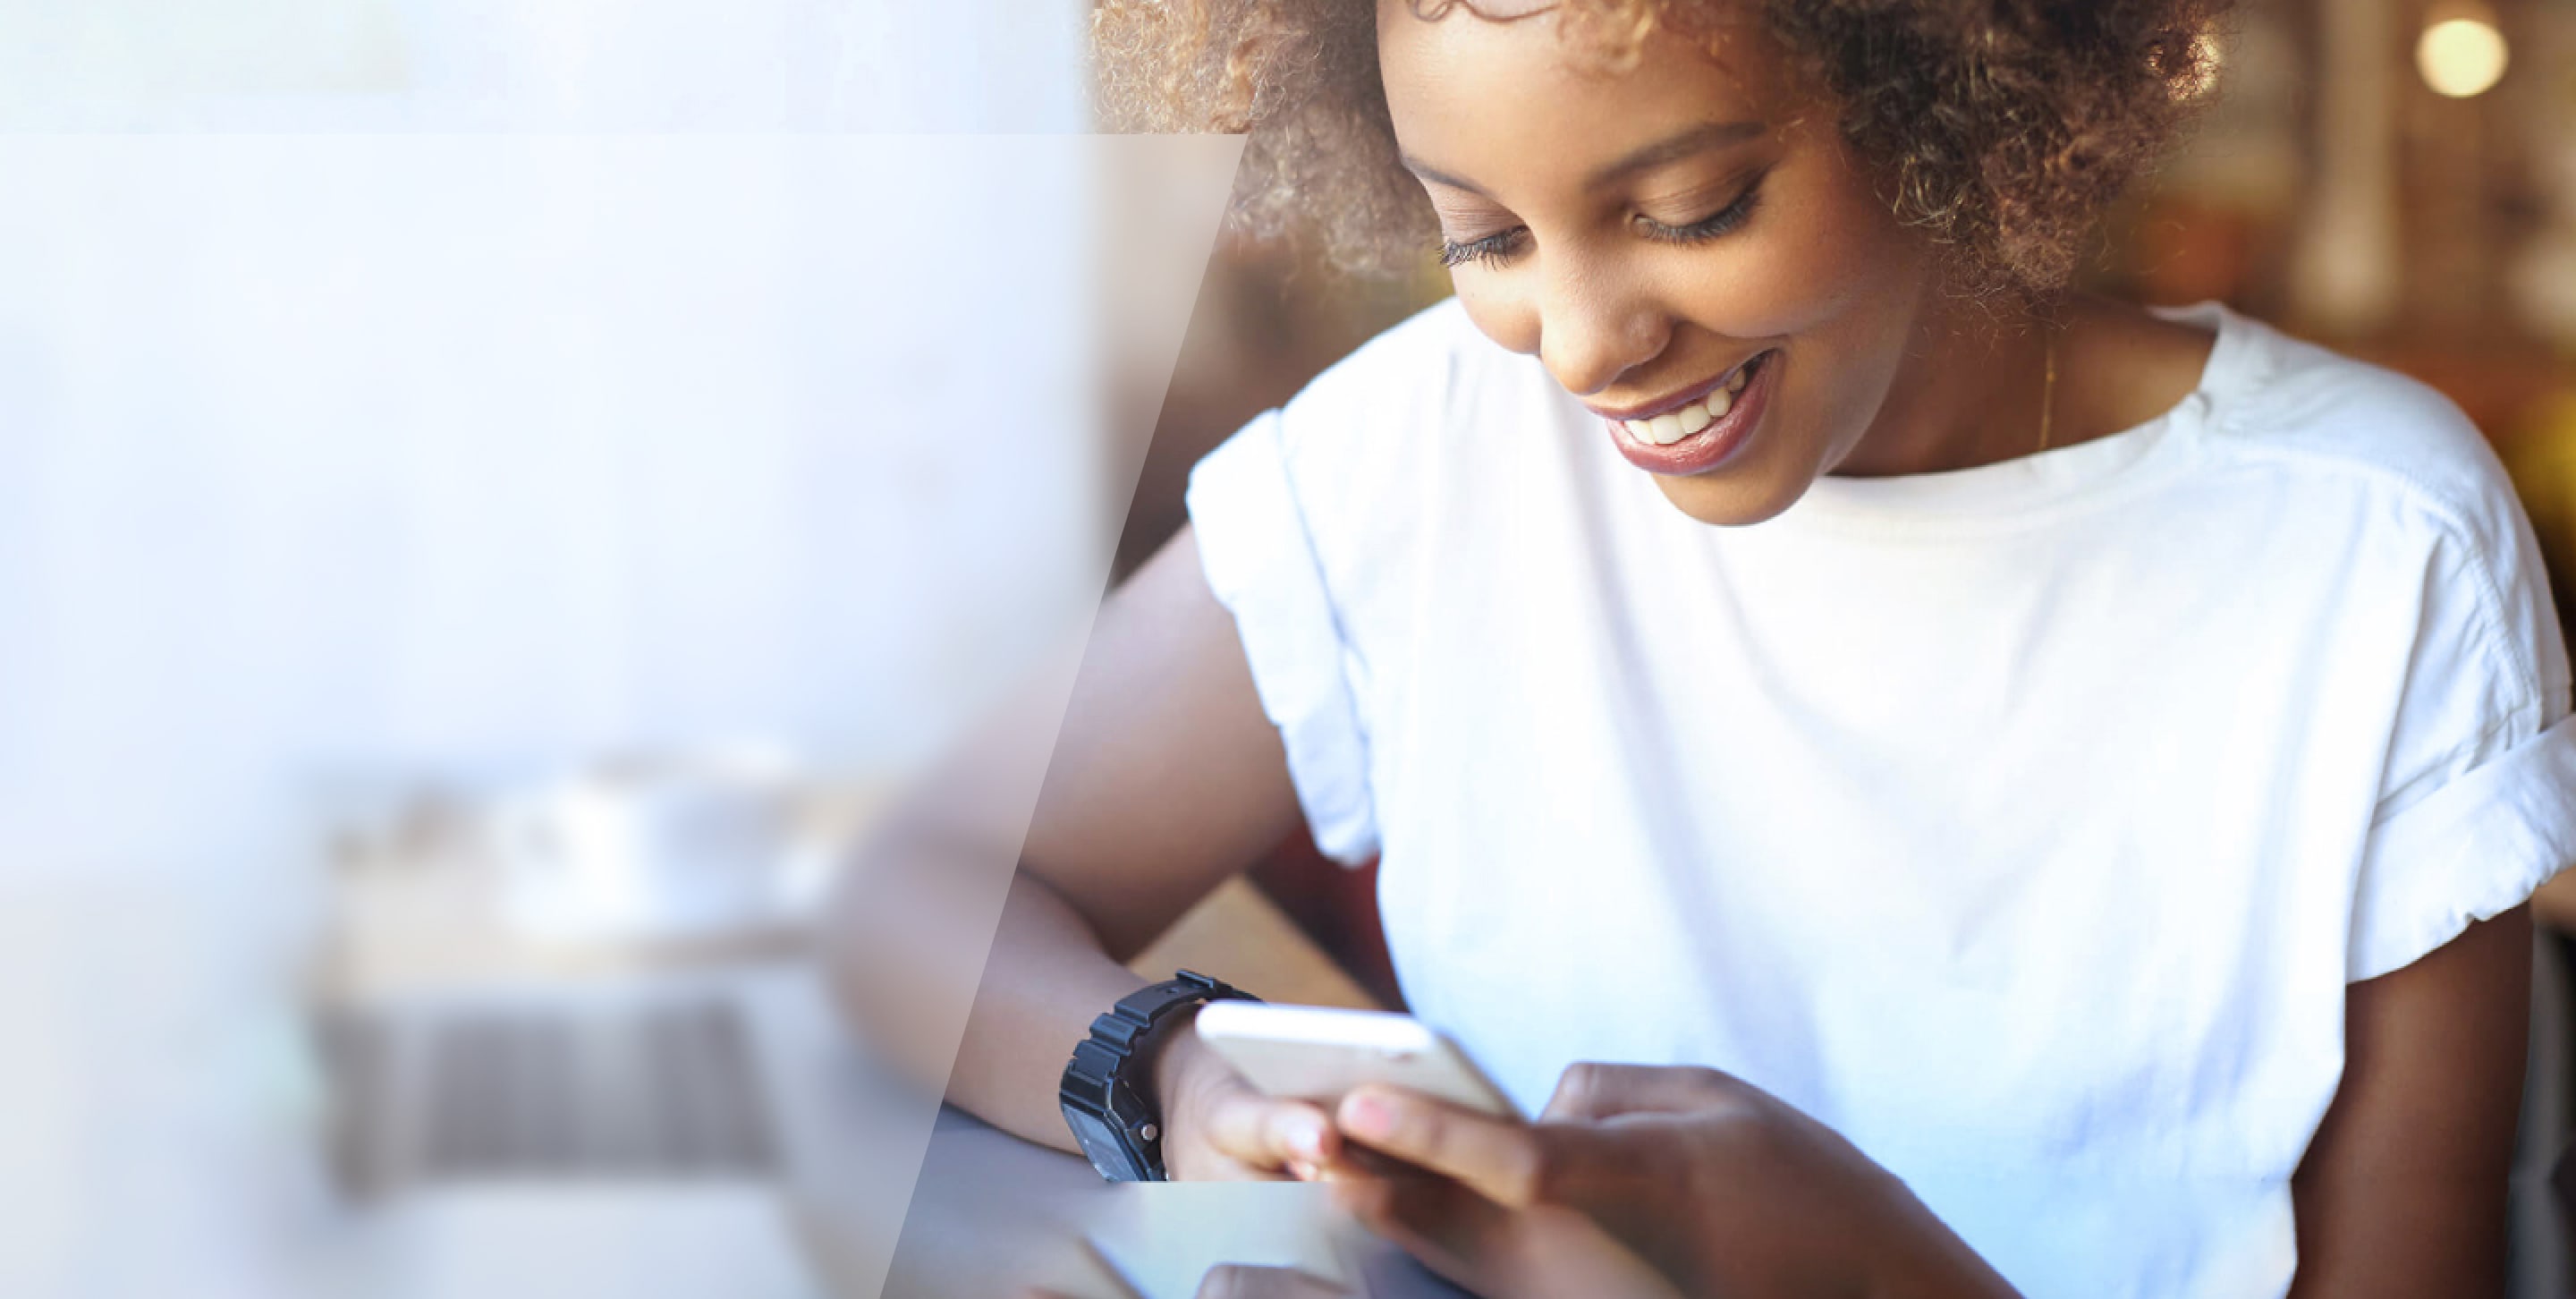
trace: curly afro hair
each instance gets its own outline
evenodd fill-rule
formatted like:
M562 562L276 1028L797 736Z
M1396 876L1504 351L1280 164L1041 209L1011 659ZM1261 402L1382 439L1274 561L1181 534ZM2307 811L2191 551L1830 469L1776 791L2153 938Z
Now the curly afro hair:
M1838 111L1842 133L1873 172L1892 211L1942 247L1957 286L1973 295L2045 293L2066 283L2094 217L2173 140L2213 70L2214 33L2230 0L1559 0L1561 37L1613 68L1659 26L1683 35L1711 31L1730 16L1756 15ZM1095 88L1105 125L1118 130L1246 133L1230 226L1255 237L1312 236L1330 263L1358 273L1401 274L1418 270L1435 236L1427 199L1399 164L1377 66L1374 0L1100 0L1094 15ZM1450 8L1458 0L1411 0L1418 11Z

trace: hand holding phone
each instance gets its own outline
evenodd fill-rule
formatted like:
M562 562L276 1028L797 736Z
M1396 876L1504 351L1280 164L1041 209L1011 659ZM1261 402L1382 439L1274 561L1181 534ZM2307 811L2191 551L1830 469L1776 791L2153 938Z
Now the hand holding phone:
M1456 1044L1418 1020L1401 1014L1225 1000L1200 1009L1194 1027L1201 1042L1254 1086L1270 1096L1313 1101L1330 1112L1347 1092L1365 1083L1393 1085L1495 1117L1524 1118L1511 1101Z

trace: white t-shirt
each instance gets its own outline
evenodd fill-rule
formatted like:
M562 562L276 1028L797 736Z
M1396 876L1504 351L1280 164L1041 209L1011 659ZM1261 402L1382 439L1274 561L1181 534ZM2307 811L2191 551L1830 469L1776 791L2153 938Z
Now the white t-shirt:
M1970 470L1871 480L1827 477L1778 519L1743 528L1705 526L1676 511L1539 365L1486 341L1452 302L1391 329L1201 461L1188 496L1207 579L1233 615L1319 845L1346 862L1381 855L1381 914L1407 999L1534 1111L1576 1060L1709 1065L1745 1078L1828 1123L1893 1172L2031 1296L2279 1295L2295 1267L2289 1179L2339 1082L2345 985L2407 965L2576 861L2576 744L2568 664L2529 526L2480 434L2431 390L2209 306L2175 314L2219 330L2202 386L2166 416L2112 436Z

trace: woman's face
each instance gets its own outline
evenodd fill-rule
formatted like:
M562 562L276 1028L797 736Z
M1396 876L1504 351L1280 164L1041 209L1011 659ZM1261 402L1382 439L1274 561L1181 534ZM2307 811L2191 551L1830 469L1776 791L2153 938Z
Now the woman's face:
M1587 67L1561 44L1554 15L1491 22L1459 6L1426 20L1404 0L1379 0L1384 85L1399 145L1435 206L1460 301L1480 329L1506 348L1537 356L1560 384L1603 418L1602 431L1686 513L1707 523L1755 523L1785 510L1881 420L1936 291L1929 242L1899 225L1843 142L1829 108L1800 95L1782 53L1752 18L1735 21L1713 48L1658 31L1635 66L1613 75Z

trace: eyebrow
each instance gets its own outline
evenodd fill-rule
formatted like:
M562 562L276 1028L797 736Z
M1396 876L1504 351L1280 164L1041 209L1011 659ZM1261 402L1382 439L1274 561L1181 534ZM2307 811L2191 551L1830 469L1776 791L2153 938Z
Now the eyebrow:
M1600 190L1641 172L1685 158L1757 137L1769 128L1761 121L1738 121L1722 123L1703 123L1637 149L1594 172L1585 182L1587 189ZM1406 153L1399 158L1403 166L1419 178L1490 199L1484 190L1470 181L1450 175Z

